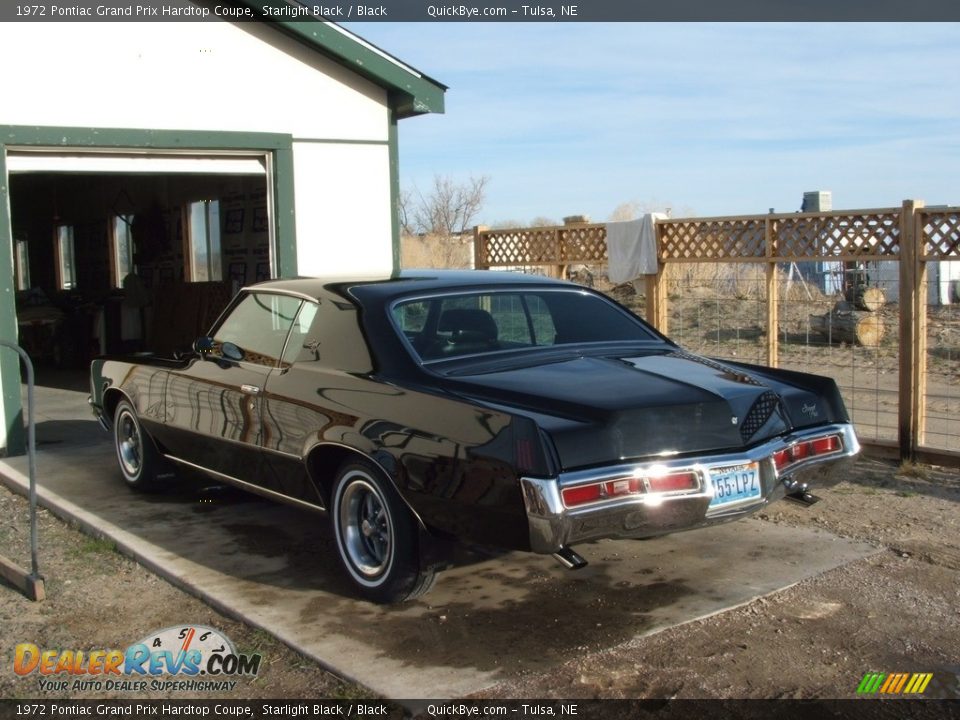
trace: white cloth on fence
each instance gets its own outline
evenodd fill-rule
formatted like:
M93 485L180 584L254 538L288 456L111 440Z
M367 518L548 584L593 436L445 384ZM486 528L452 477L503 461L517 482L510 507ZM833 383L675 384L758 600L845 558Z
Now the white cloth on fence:
M638 220L608 223L606 227L608 251L608 272L610 281L617 284L630 281L642 275L657 274L656 221L668 217L661 213L648 213Z

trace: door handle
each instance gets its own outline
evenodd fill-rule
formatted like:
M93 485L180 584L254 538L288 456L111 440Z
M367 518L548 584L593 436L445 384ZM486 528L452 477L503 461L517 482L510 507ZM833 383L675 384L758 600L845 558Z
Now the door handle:
M243 393L253 395L257 395L261 392L261 388L255 385L243 384L240 389Z

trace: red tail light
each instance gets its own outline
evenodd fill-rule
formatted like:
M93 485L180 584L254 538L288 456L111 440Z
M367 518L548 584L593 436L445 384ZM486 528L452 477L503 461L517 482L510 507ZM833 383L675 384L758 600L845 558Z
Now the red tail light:
M806 442L796 444L790 448L790 456L791 460L796 461L806 458L810 455L810 444Z
M534 450L532 441L528 438L518 438L515 445L515 460L518 468L524 470L531 470L534 466Z
M564 504L570 507L587 503L592 502L601 498L601 485L598 484L564 489L562 494L563 496Z
M633 478L629 478L608 482L603 484L603 488L606 496L611 497L636 493L644 491L643 485L639 479Z
M823 438L818 438L811 443L814 455L819 455L826 454L838 451L840 447L839 439L836 435Z
M772 457L777 470L781 471L793 464L807 458L831 454L842 449L842 444L839 436L833 435L797 443L786 449L775 452Z
M774 453L773 457L775 465L778 471L784 469L791 462L789 450L781 450Z
M688 490L695 490L698 486L698 479L696 474L692 472L683 472L681 473L671 474L658 477L648 477L650 487L653 492L668 492Z
M699 478L695 471L685 471L670 474L634 476L582 486L562 489L563 503L568 507L572 507L601 500L646 494L648 490L652 493L664 493L694 490L699 489Z

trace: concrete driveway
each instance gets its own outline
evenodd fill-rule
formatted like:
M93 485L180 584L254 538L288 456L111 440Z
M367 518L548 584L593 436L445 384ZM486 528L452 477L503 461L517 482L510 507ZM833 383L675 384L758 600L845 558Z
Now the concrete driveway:
M109 439L88 414L84 393L38 389L39 482L41 502L58 514L112 539L118 547L172 582L201 597L219 609L263 629L343 677L356 681L389 698L449 698L475 692L524 670L545 670L586 649L596 650L725 610L875 552L873 547L819 532L751 520L650 541L605 541L576 548L592 563L584 571L565 571L552 558L516 553L486 558L441 574L435 588L419 601L395 607L380 607L355 599L336 562L333 538L324 516L268 502L195 476L184 479L173 492L157 496L136 495L122 485ZM26 457L0 460L0 479L18 492L27 491Z

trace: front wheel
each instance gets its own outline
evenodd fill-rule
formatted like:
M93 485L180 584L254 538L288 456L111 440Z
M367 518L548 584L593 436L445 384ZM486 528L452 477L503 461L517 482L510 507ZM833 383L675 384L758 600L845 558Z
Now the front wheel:
M427 592L433 584L436 575L433 571L421 569L416 521L393 487L378 468L366 461L351 461L340 467L334 487L331 511L339 560L364 597L378 603L395 603L415 598Z
M159 489L159 480L157 476L160 460L159 455L151 439L144 431L134 408L128 400L122 400L118 403L113 420L113 434L117 460L125 483L132 488L141 491L154 491Z

